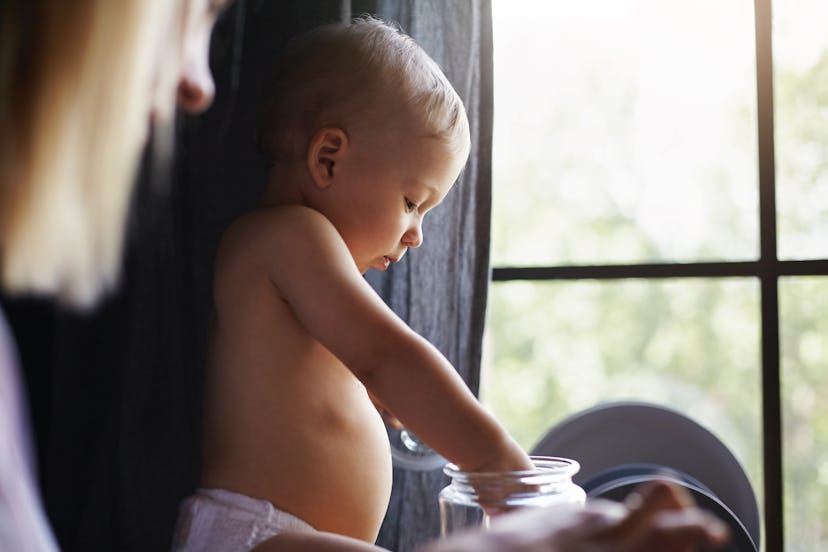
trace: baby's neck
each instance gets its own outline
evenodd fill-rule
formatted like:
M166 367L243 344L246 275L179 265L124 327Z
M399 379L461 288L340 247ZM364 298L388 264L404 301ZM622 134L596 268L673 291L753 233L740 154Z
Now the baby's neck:
M294 163L278 162L271 166L268 173L266 186L260 202L262 206L291 205L304 205L305 202L301 192L302 186L302 179L308 178L307 173Z

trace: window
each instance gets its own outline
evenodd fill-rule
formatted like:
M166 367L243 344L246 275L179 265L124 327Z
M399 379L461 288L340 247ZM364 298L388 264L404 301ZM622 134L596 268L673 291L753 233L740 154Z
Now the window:
M828 9L822 0L672 0L581 0L493 0L495 104L492 261L493 266L480 397L529 450L549 427L569 414L607 400L639 398L676 408L711 429L734 453L747 470L766 520L762 542L765 550L807 551L828 548L828 409L823 398L828 394L828 36L822 28Z

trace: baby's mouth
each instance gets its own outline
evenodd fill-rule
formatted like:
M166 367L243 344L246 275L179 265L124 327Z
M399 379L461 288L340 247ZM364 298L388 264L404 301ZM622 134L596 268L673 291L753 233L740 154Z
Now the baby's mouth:
M399 256L392 256L386 255L382 257L382 263L385 270L392 264L399 262L402 258L406 252L404 249Z

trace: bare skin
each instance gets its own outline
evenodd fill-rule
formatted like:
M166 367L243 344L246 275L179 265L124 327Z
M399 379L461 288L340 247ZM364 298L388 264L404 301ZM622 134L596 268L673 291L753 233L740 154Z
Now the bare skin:
M691 552L702 547L716 549L729 541L729 531L726 525L711 514L696 508L691 496L680 486L664 481L647 484L623 504L599 499L589 501L584 509L560 508L527 510L505 515L495 521L489 533L471 532L427 548L427 552L545 552Z
M323 531L374 543L387 506L391 488L391 461L386 431L373 399L444 456L469 471L507 471L532 468L527 455L479 403L440 352L412 330L387 307L362 277L370 267L382 270L422 243L422 217L446 196L466 158L435 138L350 135L337 128L324 128L312 138L306 157L275 167L261 208L239 219L225 233L217 255L214 288L215 313L206 387L203 486L226 489L266 500Z
M458 534L448 539L428 544L421 552L691 552L700 548L715 549L727 543L730 534L727 526L712 515L696 508L691 496L682 488L668 481L656 481L640 489L626 505L599 499L588 501L583 509L565 507L522 510L498 516L488 531L477 530ZM328 534L285 533L265 541L255 548L254 552L381 552L385 550L356 540Z

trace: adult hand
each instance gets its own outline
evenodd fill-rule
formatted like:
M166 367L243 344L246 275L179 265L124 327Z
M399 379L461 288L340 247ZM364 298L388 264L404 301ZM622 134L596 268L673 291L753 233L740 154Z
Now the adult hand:
M696 507L692 498L683 488L667 481L657 481L647 485L630 497L625 504L599 499L589 500L583 509L560 507L525 510L494 518L490 530L469 532L435 544L423 552L639 552L689 552L701 547L719 547L729 540L729 528L715 516Z

